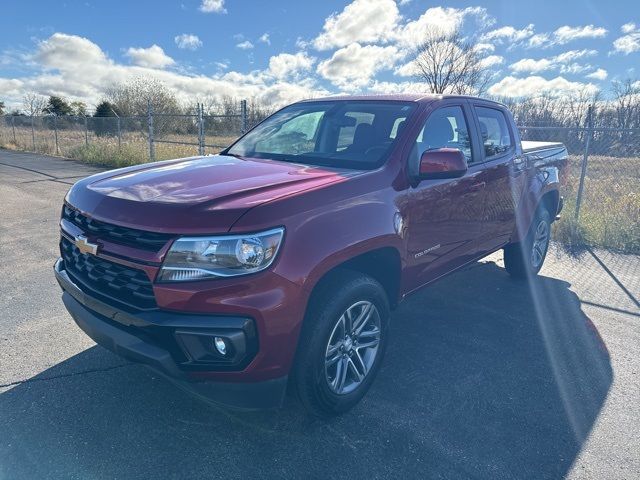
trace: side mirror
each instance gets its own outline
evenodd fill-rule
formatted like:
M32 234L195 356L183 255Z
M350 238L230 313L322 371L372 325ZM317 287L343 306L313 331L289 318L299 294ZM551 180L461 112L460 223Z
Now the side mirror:
M419 179L433 179L456 178L463 176L467 170L467 164L464 154L459 149L449 148L441 148L441 149L425 151L420 158L419 175Z

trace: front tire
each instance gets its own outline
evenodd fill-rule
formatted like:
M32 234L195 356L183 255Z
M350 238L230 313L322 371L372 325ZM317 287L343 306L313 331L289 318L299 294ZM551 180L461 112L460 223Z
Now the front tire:
M389 302L383 287L374 278L355 272L343 271L323 284L312 298L302 331L293 373L293 386L303 406L311 413L317 416L326 417L344 413L356 405L368 391L379 369L387 342L387 330L389 314Z
M515 278L524 279L534 276L539 272L543 265L549 246L551 231L551 220L549 212L544 208L539 208L536 213L528 231L527 235L523 241L516 244L507 245L504 250L504 257L505 267L509 274Z

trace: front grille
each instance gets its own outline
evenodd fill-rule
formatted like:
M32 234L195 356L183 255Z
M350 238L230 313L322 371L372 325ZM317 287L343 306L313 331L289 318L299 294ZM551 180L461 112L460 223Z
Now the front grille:
M151 251L159 251L173 235L127 228L99 221L86 216L77 210L66 205L63 208L62 217L82 229L87 235L116 243Z
M93 295L106 298L136 309L147 310L157 307L151 283L144 271L105 260L89 254L82 254L74 244L66 238L62 236L60 246L65 269L82 290Z

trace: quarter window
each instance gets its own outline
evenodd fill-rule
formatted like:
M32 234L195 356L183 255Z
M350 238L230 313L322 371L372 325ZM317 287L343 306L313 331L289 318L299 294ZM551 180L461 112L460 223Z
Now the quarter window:
M506 118L503 112L497 109L482 107L476 107L476 111L479 121L481 137L485 153L487 159L503 154L509 151L513 145L513 142Z

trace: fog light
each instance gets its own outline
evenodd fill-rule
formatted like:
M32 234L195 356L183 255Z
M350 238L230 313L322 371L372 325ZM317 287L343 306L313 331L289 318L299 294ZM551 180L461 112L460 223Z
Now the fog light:
M219 337L215 337L214 340L214 344L217 351L222 355L226 355L227 351L227 347L225 342L223 338Z

